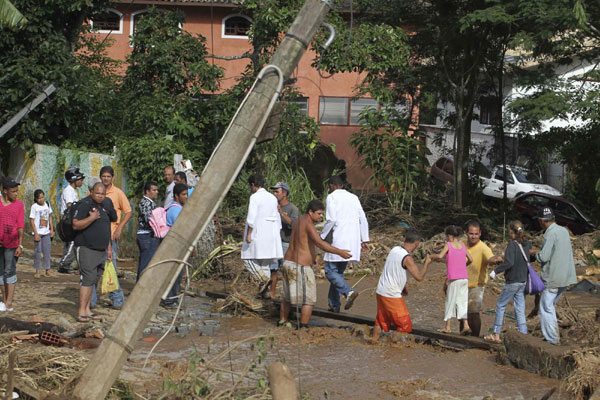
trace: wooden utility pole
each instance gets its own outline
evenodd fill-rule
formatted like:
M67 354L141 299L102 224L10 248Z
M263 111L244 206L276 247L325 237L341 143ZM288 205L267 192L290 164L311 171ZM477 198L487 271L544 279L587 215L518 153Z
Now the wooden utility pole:
M279 80L278 74L271 68L256 86L234 118L230 127L213 153L198 183L194 192L137 283L116 320L82 374L72 393L75 398L89 400L103 400L120 372L122 366L131 352L159 302L173 278L180 270L181 260L186 261L193 247L217 209L242 167L260 132L271 100L276 93ZM270 62L281 69L285 80L289 77L305 52L331 7L331 2L324 0L307 0Z

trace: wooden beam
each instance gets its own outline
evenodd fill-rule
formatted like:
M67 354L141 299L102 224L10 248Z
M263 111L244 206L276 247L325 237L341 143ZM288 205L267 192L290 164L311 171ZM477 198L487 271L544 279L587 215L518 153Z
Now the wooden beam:
M485 350L490 350L498 347L493 344L487 342L480 338L471 336L461 336L457 334L449 334L413 325L412 334L459 344L473 348L477 348ZM312 315L330 319L358 324L373 326L375 322L374 318L355 314L345 313L335 313L319 307L314 307ZM213 298L226 298L229 294L220 292L206 291L205 296ZM275 304L280 305L280 300L272 300ZM292 311L296 311L292 306Z

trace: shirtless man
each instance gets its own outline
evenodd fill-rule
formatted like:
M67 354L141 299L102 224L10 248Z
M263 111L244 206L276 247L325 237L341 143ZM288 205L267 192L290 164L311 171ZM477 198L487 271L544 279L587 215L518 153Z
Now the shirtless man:
M348 250L341 250L330 245L321 239L314 225L322 219L325 207L320 200L311 200L307 207L306 214L298 218L293 226L288 250L285 255L284 261L282 266L284 299L281 306L279 326L286 325L291 304L302 304L300 323L300 328L307 327L312 313L313 307L316 302L316 284L313 269L316 265L316 246L329 253L336 254L345 259L352 257Z

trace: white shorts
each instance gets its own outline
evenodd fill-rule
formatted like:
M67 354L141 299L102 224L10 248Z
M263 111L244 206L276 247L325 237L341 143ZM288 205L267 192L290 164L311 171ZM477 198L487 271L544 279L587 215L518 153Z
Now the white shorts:
M467 319L468 303L468 279L457 279L449 282L447 292L445 307L445 315L444 322L452 318L463 319Z

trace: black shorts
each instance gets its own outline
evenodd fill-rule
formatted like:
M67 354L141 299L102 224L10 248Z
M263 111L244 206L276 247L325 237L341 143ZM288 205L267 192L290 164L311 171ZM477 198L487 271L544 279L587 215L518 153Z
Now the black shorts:
M107 256L106 250L96 250L88 248L84 246L80 246L76 248L76 255L80 270L80 286L88 287L97 284L102 277Z

